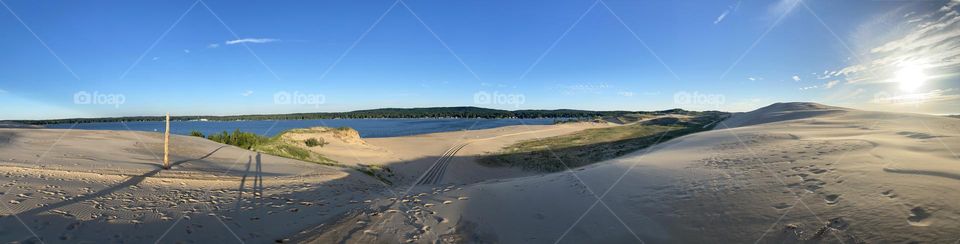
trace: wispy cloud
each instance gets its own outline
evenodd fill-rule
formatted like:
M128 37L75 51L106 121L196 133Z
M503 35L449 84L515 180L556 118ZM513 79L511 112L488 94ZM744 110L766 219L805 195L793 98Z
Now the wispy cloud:
M792 75L792 80L797 81L801 81L801 78L799 76L795 75L793 77Z
M728 10L725 10L719 17L718 15L717 19L712 23L717 24L723 21L725 18L730 12L729 8Z
M602 91L610 87L607 83L599 82L601 83L583 83L567 85L561 86L560 88L564 94L569 94L567 95L586 93L598 94Z
M259 44L264 43L279 42L280 40L279 39L267 38L241 38L243 39L230 40L226 41L225 44L230 45L238 44L251 43Z
M628 91L620 91L617 93L619 96L628 97L632 97L636 94L634 92Z
M484 87L495 87L504 88L509 86L507 84L499 83L481 82L480 85Z
M826 89L830 89L837 85L841 81L837 80L833 80L824 84L824 88Z
M207 44L207 48L217 48L221 45L217 43L213 43L208 45Z
M870 102L878 104L921 104L933 102L951 101L960 99L960 94L957 94L955 89L938 89L922 93L898 94L889 94L885 92L880 92L876 93Z
M842 68L835 75L845 77L850 83L881 83L894 81L887 76L891 70L897 70L899 66L909 63L920 65L927 69L943 75L955 75L960 69L960 42L955 41L960 38L960 14L957 9L960 5L960 1L953 0L928 14L916 15L911 13L905 14L896 27L887 26L868 28L862 32L878 36L892 36L895 37L871 48L861 61ZM880 17L885 18L902 15L885 14Z
M255 92L251 90L248 90L244 92L239 95L246 97L251 95Z
M789 14L793 9L797 7L797 6L801 0L781 0L771 6L768 11L770 17L775 18L784 15Z
M715 21L712 23L717 24L718 24L724 20L730 14L738 10L741 3L742 2L738 0L734 5L730 5L725 11L721 13L721 15L717 17Z

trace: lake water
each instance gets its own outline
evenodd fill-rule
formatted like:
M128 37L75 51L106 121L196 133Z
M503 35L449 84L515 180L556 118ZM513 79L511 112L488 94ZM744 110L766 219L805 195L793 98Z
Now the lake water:
M267 136L272 136L289 129L320 126L331 127L340 127L344 126L356 129L363 138L390 137L452 131L486 129L514 125L539 125L552 124L555 119L325 119L321 120L277 120L255 121L171 121L171 134L189 135L192 130L199 131L207 135L224 131L232 132L236 129ZM165 124L161 121L149 121L147 122L132 122L82 123L76 124L73 128L77 129L98 130L129 130L162 132ZM45 126L48 128L70 128L74 124L56 124Z

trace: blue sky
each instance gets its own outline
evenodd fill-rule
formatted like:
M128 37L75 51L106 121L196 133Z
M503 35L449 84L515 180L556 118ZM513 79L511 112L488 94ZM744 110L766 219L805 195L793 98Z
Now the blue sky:
M307 1L53 1L3 0L0 10L0 94L0 119L29 119L173 114L184 115L210 115L337 111L390 107L475 106L508 109L533 109L654 110L674 108L744 111L782 101L811 101L855 108L933 113L959 113L960 27L958 0L948 1L652 1L588 0L566 1L437 1L433 0Z

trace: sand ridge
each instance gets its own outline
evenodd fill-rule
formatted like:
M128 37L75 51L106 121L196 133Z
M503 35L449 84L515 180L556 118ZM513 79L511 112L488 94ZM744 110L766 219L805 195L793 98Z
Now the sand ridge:
M336 240L354 243L400 240L419 243L443 242L604 243L636 242L655 243L698 243L702 242L763 243L829 242L834 243L913 242L951 243L960 237L960 192L955 191L960 160L951 148L960 148L960 120L935 116L861 111L811 104L791 104L762 109L749 115L765 123L745 122L734 127L723 124L715 130L689 135L619 158L565 172L483 182L475 184L417 188L394 205L389 199L373 203L367 211L356 213L328 229L353 228L354 233L326 232L300 236L301 240Z

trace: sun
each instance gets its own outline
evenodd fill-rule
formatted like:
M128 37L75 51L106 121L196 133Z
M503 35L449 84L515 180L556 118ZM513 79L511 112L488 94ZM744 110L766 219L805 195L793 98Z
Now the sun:
M923 67L915 64L906 64L900 67L902 68L896 73L896 81L899 85L900 89L906 92L914 92L924 84L928 78L924 72Z

